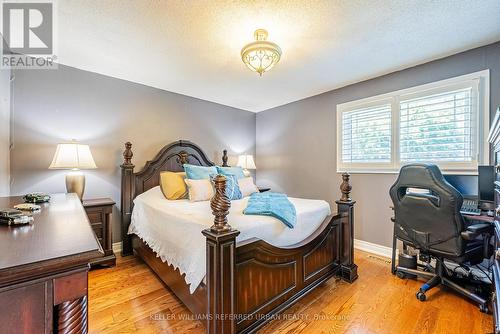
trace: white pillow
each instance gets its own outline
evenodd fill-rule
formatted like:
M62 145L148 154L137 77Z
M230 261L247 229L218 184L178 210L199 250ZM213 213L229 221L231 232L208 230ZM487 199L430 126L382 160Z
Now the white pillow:
M244 177L246 178L238 179L238 184L243 197L249 196L254 193L259 192L259 191L257 187L254 183L252 177Z
M189 200L193 202L198 201L206 201L212 198L214 194L214 190L211 181L208 179L202 179L198 180L190 179L185 179L186 184L188 188Z

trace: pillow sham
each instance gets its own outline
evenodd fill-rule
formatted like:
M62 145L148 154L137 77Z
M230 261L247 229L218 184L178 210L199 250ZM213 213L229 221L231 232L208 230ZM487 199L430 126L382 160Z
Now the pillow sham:
M214 193L214 189L212 183L210 179L199 179L201 180L187 179L186 177L185 182L187 186L189 195L189 200L193 202L200 201L205 201L209 200L213 197Z
M241 179L245 177L244 171L243 168L239 167L222 167L216 166L218 173L224 175L224 176L229 175L233 175L237 177L237 179Z
M240 189L243 198L244 197L249 196L254 193L259 192L258 188L257 187L254 183L252 177L244 177L246 178L238 179L239 190Z
M210 167L194 165L188 164L184 164L183 166L186 173L186 178L189 179L195 180L206 179L210 179L210 175L215 174L217 174L217 168L214 166L210 166Z
M231 174L222 174L226 179L226 183L225 192L227 197L231 200L237 200L242 198L242 194L239 187L238 182L238 180L236 176ZM214 179L216 175L211 175L211 180L212 184Z
M187 198L188 194L188 190L185 181L186 173L182 172L177 173L168 171L164 171L160 173L160 187L163 194L168 200L175 200Z

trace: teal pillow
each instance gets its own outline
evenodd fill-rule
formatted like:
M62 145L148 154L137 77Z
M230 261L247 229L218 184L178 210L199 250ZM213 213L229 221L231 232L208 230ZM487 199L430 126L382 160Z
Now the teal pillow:
M233 175L237 177L237 179L240 179L245 178L243 168L239 167L221 167L217 166L217 169L218 173L226 176L227 175Z
M231 200L237 200L242 198L242 194L239 187L237 178L235 175L227 174L223 174L223 177L224 175L226 179L226 183L225 192L227 197ZM217 175L213 174L209 176L213 184L213 179Z
M207 167L203 166L194 165L188 164L184 164L183 166L186 173L186 178L189 179L197 180L204 179L210 179L211 174L217 174L217 168L214 166Z

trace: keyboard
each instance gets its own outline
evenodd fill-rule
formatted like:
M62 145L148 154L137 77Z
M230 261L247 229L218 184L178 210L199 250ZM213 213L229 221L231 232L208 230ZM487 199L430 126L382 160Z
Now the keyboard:
M461 214L468 215L477 215L477 216L481 215L481 211L478 207L478 201L474 200L466 199L464 199L460 212Z

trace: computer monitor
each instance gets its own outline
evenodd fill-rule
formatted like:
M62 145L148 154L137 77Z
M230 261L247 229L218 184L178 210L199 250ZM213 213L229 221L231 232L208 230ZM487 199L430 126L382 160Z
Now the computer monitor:
M478 166L478 188L479 206L483 209L488 210L492 209L494 201L495 191L494 183L495 179L495 166Z
M447 174L449 175L444 175L444 177L448 183L449 183L461 193L464 198L471 199L476 199L477 201L478 195L478 177L473 175L463 175Z

